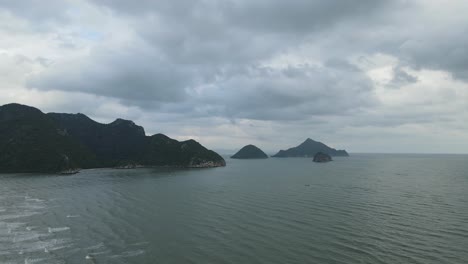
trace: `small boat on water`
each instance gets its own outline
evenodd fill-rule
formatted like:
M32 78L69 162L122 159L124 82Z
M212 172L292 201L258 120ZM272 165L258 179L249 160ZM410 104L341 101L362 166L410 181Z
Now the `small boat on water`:
M113 168L118 169L134 169L138 167L140 165L134 164L128 164L124 165L121 165Z
M71 175L76 174L80 172L80 169L67 169L69 170L64 170L59 172L60 175Z

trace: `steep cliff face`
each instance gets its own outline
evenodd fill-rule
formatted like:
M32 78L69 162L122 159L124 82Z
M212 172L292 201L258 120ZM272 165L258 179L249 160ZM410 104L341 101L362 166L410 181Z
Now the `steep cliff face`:
M267 156L262 150L257 147L253 145L249 145L245 146L236 153L235 155L231 156L231 158L236 159L264 159L268 158L268 154Z
M143 128L128 120L118 119L109 124L102 124L95 121L82 114L63 114L55 113L45 114L35 108L17 104L0 106L0 172L56 172L73 168L117 167L132 164L151 166L206 167L225 166L224 159L216 153L205 148L194 140L180 142L161 134L147 137Z
M320 142L315 141L309 138L298 146L291 148L287 150L281 150L276 154L272 157L313 157L319 152L325 153L331 156L350 156L345 150L337 150L326 145Z

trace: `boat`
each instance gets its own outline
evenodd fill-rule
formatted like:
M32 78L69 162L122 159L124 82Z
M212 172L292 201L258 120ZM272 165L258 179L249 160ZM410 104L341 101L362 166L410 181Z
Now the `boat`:
M67 169L69 170L64 170L59 172L60 175L71 175L76 174L80 172L80 169Z

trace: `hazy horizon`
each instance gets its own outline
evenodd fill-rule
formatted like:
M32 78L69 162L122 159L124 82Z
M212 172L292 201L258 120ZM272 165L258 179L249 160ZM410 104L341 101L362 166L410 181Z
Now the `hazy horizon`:
M468 34L467 1L414 0L369 0L354 2L333 0L253 1L240 0L218 1L108 1L86 0L64 1L57 0L42 2L25 0L1 2L0 7L0 105L14 102L36 107L45 112L82 113L99 122L108 123L118 118L129 119L144 127L147 134L163 133L178 140L194 139L210 149L235 151L248 144L253 144L270 153L296 146L309 137L337 149L345 149L351 153L387 153L468 154Z

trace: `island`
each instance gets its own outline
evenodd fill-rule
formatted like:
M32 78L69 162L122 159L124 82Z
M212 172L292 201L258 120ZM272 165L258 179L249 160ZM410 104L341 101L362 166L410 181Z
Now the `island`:
M246 146L245 146L236 153L235 155L231 156L231 158L236 159L267 159L268 157L268 155L264 153L261 149L253 145L248 145Z
M332 161L332 160L331 156L327 154L322 152L318 152L315 156L314 155L313 162L322 163L328 162Z
M0 107L0 173L38 172L55 173L74 171L79 169L98 168L122 168L164 166L195 168L218 167L226 166L225 160L217 153L207 149L195 140L179 141L170 138L162 134L147 136L143 128L130 120L118 119L109 124L99 123L82 114L43 113L38 108L17 104L7 104Z
M317 153L321 152L335 157L339 156L346 157L350 155L344 150L337 150L328 146L323 143L308 138L308 139L298 146L285 150L281 150L276 154L271 157L314 157Z

